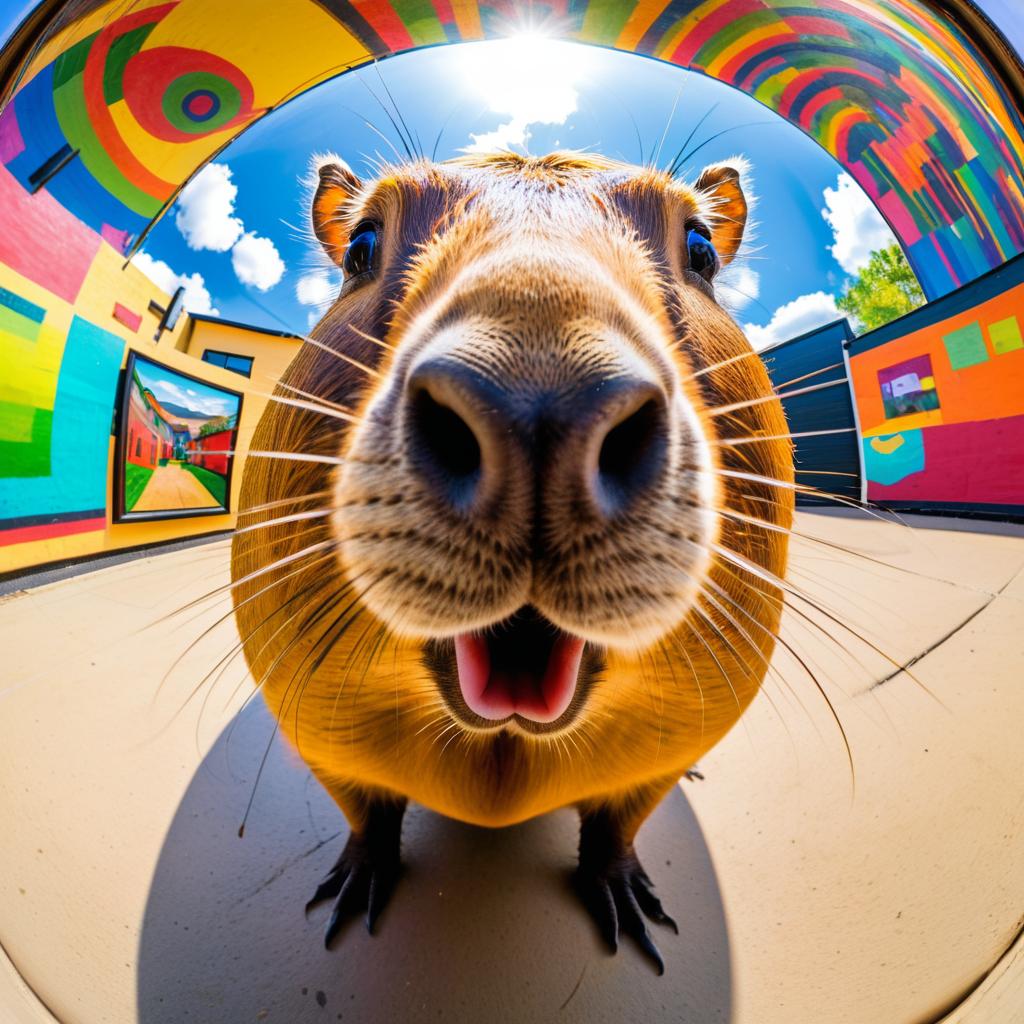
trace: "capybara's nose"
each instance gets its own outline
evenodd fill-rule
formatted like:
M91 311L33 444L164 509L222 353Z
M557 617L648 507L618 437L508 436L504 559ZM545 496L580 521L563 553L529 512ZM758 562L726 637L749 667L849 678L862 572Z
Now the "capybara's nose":
M544 382L504 379L491 372L483 372L461 360L442 357L421 362L409 376L406 397L406 438L408 459L436 499L465 513L485 508L489 497L532 494L531 507L518 510L525 515L558 511L579 517L609 519L630 508L658 482L667 463L670 431L667 398L658 383L629 372L604 371L581 381L565 377Z
M411 465L431 493L443 503L465 512L479 505L486 478L489 482L501 468L497 463L503 453L491 438L496 425L489 410L484 380L470 370L448 360L432 360L421 364L411 373L407 385L405 409L405 433L406 453Z

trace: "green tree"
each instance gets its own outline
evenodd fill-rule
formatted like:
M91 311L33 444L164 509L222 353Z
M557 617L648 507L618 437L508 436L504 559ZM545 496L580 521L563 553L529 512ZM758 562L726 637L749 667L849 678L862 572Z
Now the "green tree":
M889 247L871 253L868 265L849 284L837 302L838 307L857 321L864 332L879 327L925 303L925 296L901 248L895 243Z

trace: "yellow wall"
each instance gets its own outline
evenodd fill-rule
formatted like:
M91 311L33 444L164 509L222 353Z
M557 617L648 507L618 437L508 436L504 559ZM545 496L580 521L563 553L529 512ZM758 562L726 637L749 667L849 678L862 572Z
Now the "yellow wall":
M108 245L101 245L73 306L5 265L0 264L0 285L48 310L44 326L55 345L62 345L74 314L126 341L122 369L131 350L178 370L244 395L238 429L236 458L232 470L230 508L237 509L246 451L272 388L301 343L296 339L280 337L234 325L193 320L183 314L173 332L165 332L158 343L152 340L160 317L148 310L151 299L164 307L171 299L133 265L123 266L123 258ZM0 546L0 573L94 554L234 528L235 513L156 521L112 522L115 438L110 436L107 465L106 528ZM251 379L201 361L202 352L206 347L255 357ZM141 326L134 332L113 317L115 300L143 316ZM12 358L24 363L26 353L0 353L5 367L10 368ZM0 330L0 343L6 342Z
M197 360L201 360L205 349L246 356L254 358L249 383L252 391L271 391L300 347L300 339L293 337L283 337L223 321L194 320L189 317L189 324L177 340L177 347Z

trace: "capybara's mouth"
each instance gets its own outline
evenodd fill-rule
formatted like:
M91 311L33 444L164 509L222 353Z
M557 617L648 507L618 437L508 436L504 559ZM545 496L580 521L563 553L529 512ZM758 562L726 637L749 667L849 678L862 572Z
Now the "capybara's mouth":
M500 721L514 715L542 724L554 723L568 708L576 691L585 640L559 630L528 605L509 618L483 632L460 634L454 641L459 688L468 708L485 720Z
M562 631L529 604L511 616L483 630L458 634L453 641L433 641L426 647L427 663L434 671L450 706L467 724L480 728L493 727L513 719L528 731L538 733L560 728L574 718L603 659L601 651L584 639Z

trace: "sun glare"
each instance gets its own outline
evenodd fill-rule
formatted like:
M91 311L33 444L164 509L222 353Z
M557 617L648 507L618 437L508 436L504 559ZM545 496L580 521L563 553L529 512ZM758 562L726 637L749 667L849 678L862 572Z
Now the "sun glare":
M587 46L557 40L537 31L530 31L504 39L462 46L455 58L463 62L466 96L479 98L488 110L508 118L493 131L473 136L467 151L479 152L505 148L528 148L531 126L535 124L562 125L577 110L580 87L587 82L595 61L594 51Z

